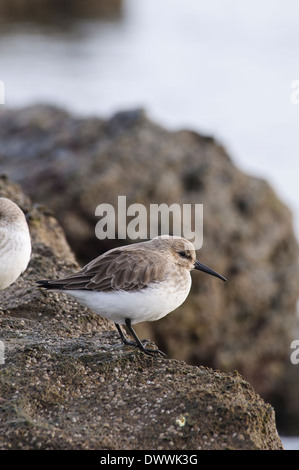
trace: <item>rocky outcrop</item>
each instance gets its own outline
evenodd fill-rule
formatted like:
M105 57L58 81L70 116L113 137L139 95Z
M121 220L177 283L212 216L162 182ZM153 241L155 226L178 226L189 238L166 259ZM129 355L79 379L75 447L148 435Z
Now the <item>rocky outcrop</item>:
M56 28L63 27L70 27L72 20L80 20L88 18L102 18L119 16L122 11L122 0L100 0L84 2L77 0L60 0L59 2L51 0L0 0L0 14L3 21L27 21L41 23L55 23Z
M199 259L227 277L229 282L225 285L203 274L194 273L192 290L187 302L176 312L158 322L140 325L138 333L153 338L157 344L171 356L195 365L204 365L226 371L238 370L264 397L275 394L284 375L285 367L289 362L290 344L295 323L296 302L299 290L298 245L293 233L291 214L265 181L245 174L235 166L223 147L212 138L189 131L170 132L154 124L139 110L117 114L109 120L78 118L54 107L36 106L16 111L3 110L0 119L0 162L2 170L21 184L34 201L44 203L51 207L65 231L68 240L80 262L86 262L107 249L126 242L116 240L100 241L95 238L95 207L102 202L117 205L117 195L127 195L127 205L138 202L148 207L150 203L202 203L204 207L204 244L198 255Z
M111 324L62 294L48 293L39 290L34 284L37 279L62 275L78 267L55 219L44 209L31 204L29 199L21 193L16 185L2 179L0 183L0 194L14 199L26 213L33 240L32 258L26 272L11 286L1 293L1 309L0 313L1 339L5 347L5 363L0 366L0 449L7 449L137 449L193 449L283 449L277 433L273 408L264 402L238 373L223 373L206 368L193 366L171 359L149 357L131 347L120 345L118 335Z

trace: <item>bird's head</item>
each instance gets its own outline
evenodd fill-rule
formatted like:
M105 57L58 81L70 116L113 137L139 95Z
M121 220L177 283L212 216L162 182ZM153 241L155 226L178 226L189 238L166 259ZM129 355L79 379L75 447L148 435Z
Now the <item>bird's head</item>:
M191 242L186 239L181 237L174 236L163 235L154 239L155 240L160 240L160 242L168 246L172 253L175 257L175 261L178 266L188 269L190 271L194 269L199 270L219 278L224 281L227 279L196 259L196 252L194 246Z

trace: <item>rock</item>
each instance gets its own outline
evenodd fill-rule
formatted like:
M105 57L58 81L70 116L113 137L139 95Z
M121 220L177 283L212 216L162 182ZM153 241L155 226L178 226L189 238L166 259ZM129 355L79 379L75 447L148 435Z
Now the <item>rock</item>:
M111 324L62 294L41 292L35 285L35 279L63 275L76 267L68 248L63 255L60 248L55 254L53 246L66 246L63 234L55 222L50 241L43 236L54 220L20 193L15 185L1 179L1 192L12 196L25 210L27 215L35 214L34 219L29 216L29 224L38 219L33 238L33 254L27 271L11 286L2 292L0 317L1 339L5 347L5 362L0 369L0 449L84 449L128 450L133 449L283 449L276 427L273 407L264 402L238 373L223 373L203 367L192 366L176 360L149 357L131 347L121 345L117 333Z
M63 22L65 28L70 26L71 21L76 20L80 20L88 18L108 18L121 16L122 10L122 0L100 0L84 2L77 0L62 0L59 2L54 2L50 0L0 0L0 13L2 20L9 21L27 21L47 24L52 23L57 28L61 27Z
M34 200L50 206L65 231L67 238L81 265L107 249L131 241L127 240L110 240L102 242L95 237L95 210L98 204L105 202L117 206L117 195L127 195L127 205L138 202L149 208L149 203L202 203L204 207L204 244L198 255L200 260L228 278L227 285L202 273L193 273L193 287L187 301L175 312L158 322L140 325L137 329L139 334L151 338L171 357L196 365L203 365L224 371L238 370L265 399L281 393L280 384L289 361L290 345L296 320L296 304L299 290L298 245L293 232L291 213L265 181L245 174L236 167L222 146L212 138L189 131L170 132L151 122L141 110L118 113L109 120L78 118L54 107L36 106L19 110L3 110L0 119L0 161L2 170L19 183Z

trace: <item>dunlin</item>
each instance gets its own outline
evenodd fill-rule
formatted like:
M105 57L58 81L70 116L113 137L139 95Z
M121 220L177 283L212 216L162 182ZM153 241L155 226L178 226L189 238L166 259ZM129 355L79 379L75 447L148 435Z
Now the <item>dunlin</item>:
M196 269L208 273L225 281L225 278L203 264L196 260L194 245L184 238L164 235L148 241L113 249L101 255L86 265L81 270L62 279L37 281L40 287L60 291L72 296L80 303L88 307L101 316L114 322L124 344L134 345L147 354L163 353L157 349L147 349L131 326L140 322L158 320L177 308L184 302L191 288L191 278L190 271ZM122 330L120 325L126 325L135 342L128 341Z
M30 235L26 219L24 214L17 204L6 198L0 196L0 289L4 289L14 282L22 273L26 269L30 259L31 253L31 244Z

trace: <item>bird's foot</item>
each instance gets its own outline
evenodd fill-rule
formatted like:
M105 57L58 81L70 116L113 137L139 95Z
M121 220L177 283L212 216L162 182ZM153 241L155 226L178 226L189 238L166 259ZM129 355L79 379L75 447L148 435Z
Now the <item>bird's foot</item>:
M146 354L151 356L160 355L164 357L167 357L167 355L162 351L157 348L156 349L146 348L143 343L147 344L148 342L148 340L143 340L140 342L141 344L136 343L132 344L137 348L139 349Z
M146 344L150 341L148 340L140 340L141 345L138 342L132 341L125 339L125 341L123 341L124 344L129 346L133 346L143 352L148 355L154 356L159 354L164 357L167 357L167 355L162 351L158 349L154 349L146 348L145 345Z
M115 324L120 335L122 342L126 345L133 346L137 348L146 354L151 356L160 355L166 358L166 354L157 348L158 349L153 349L147 348L143 345L149 342L149 340L140 340L133 329L130 320L126 320L126 324L128 328L135 340L136 341L131 341L127 339L123 332L118 324Z

